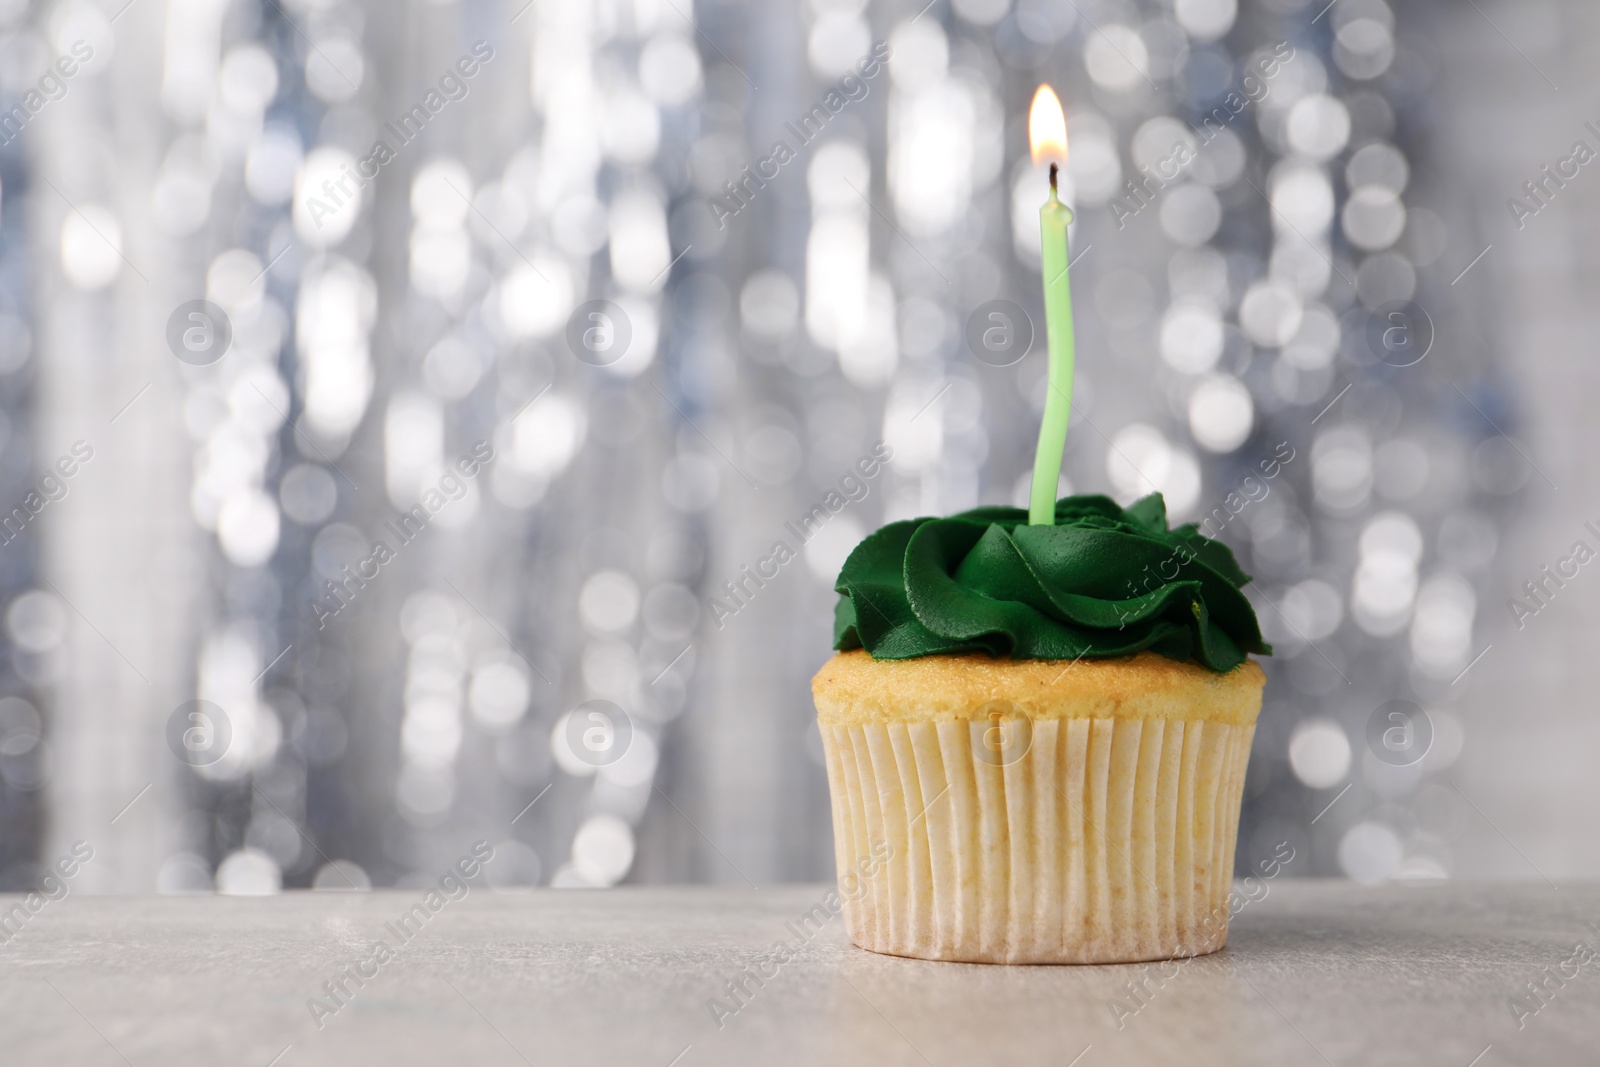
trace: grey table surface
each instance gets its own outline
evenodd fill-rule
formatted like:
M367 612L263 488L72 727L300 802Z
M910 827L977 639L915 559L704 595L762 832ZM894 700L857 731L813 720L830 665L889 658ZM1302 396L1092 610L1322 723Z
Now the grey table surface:
M1574 945L1600 945L1600 887L1494 884L1364 888L1345 883L1285 879L1238 913L1226 951L1173 966L1004 967L925 962L873 955L850 946L838 917L804 940L790 926L822 899L825 887L474 891L442 907L404 941L392 925L422 898L422 890L353 894L291 893L269 898L73 897L41 907L0 948L0 1064L287 1067L315 1064L632 1064L655 1067L713 1064L1031 1064L1084 1067L1154 1064L1436 1064L1445 1067L1600 1063L1600 959L1574 958ZM328 999L323 985L372 956L380 939L394 952L340 1000ZM800 947L781 968L755 962L781 940ZM1531 998L1528 982L1545 982L1543 1000ZM730 998L727 983L743 980L745 995Z

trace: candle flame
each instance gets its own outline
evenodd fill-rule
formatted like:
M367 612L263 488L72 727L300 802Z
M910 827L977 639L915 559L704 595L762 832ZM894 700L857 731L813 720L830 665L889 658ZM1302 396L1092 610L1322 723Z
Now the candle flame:
M1036 92L1031 106L1029 120L1029 133L1032 162L1036 165L1045 160L1064 163L1067 157L1067 137L1064 113L1058 97L1048 84L1041 84Z

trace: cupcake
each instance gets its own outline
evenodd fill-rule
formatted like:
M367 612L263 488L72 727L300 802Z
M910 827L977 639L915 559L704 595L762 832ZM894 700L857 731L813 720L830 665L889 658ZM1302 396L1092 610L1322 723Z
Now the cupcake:
M1057 502L1054 525L1028 525L1024 510L996 507L890 524L866 538L847 559L838 581L834 655L812 682L828 770L843 911L852 941L871 951L928 959L1000 963L1107 963L1173 958L1215 951L1224 946L1241 792L1265 677L1249 653L1270 654L1242 588L1248 581L1228 548L1187 525L1171 530L1158 493L1125 508L1102 496L1073 496Z

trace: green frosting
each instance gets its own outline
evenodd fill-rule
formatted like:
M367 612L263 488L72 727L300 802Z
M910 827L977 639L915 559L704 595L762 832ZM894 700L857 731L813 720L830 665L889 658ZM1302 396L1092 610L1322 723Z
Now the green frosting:
M986 506L945 518L921 518L888 524L864 539L849 556L838 579L834 647L842 651L863 647L877 659L903 659L980 650L996 657L1068 660L1125 656L1148 649L1177 660L1194 660L1215 671L1226 671L1241 664L1249 653L1270 654L1252 607L1239 590L1250 581L1227 546L1203 536L1193 524L1168 529L1164 499L1157 492L1124 509L1100 494L1072 496L1058 501L1054 526L1028 525L1025 509Z

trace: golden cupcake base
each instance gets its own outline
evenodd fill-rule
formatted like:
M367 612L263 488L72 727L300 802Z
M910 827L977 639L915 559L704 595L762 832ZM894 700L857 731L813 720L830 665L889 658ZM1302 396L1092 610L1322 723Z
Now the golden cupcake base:
M1172 958L1214 952L1225 944L1241 790L1264 678L1253 662L1225 675L1148 654L1121 660L1062 663L993 661L968 655L878 662L857 651L834 657L814 682L829 777L843 912L852 941L871 951L934 960L994 963L1110 963Z

